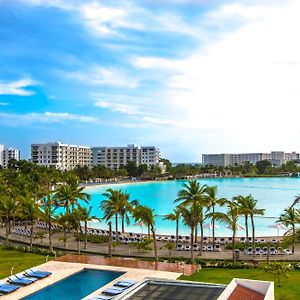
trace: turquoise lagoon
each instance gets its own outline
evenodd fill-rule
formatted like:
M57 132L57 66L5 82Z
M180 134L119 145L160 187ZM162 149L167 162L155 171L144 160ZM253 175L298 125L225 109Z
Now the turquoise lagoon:
M256 236L277 236L277 229L268 227L275 223L278 217L283 211L286 208L292 204L295 196L300 193L300 178L217 178L215 179L200 179L200 184L215 185L218 187L218 196L230 198L237 195L245 195L252 194L253 197L258 200L258 206L265 209L265 217L255 217L256 231ZM175 222L163 220L164 215L170 213L175 207L174 200L185 181L181 180L171 181L127 184L113 184L108 186L92 187L85 189L91 196L91 200L89 205L93 207L93 214L102 218L103 214L99 207L100 203L104 198L102 195L107 188L120 189L130 193L131 200L138 199L141 204L151 206L154 210L156 215L156 223L157 233L162 234L175 234ZM216 231L216 236L230 236L232 232L221 224L218 224ZM131 225L126 227L126 231L137 232L147 232L146 228L135 226L133 219ZM90 222L89 226L97 228L108 228L103 220L101 223L97 222ZM180 234L185 235L189 233L189 229L181 223L180 228ZM246 235L243 230L239 230L237 235L242 236ZM205 229L205 235L209 236L211 233L209 229ZM239 223L244 226L244 219L241 218ZM280 230L280 234L284 234L284 230ZM221 207L219 211L225 211ZM209 223L208 219L205 223Z

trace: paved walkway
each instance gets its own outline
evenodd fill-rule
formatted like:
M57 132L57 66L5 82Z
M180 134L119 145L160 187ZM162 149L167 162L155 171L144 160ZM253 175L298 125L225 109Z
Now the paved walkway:
M154 258L154 251L152 250L145 252L139 251L128 244L119 244L112 253L116 256L133 257L150 257ZM77 252L77 243L72 233L68 235L67 247L64 247L63 242L58 239L63 236L63 233L55 231L52 236L53 247L56 249ZM87 249L83 249L85 243L81 242L81 252L88 254L108 255L108 243L106 242L100 244L88 242ZM231 250L226 250L224 246L221 246L221 252L203 252L201 257L198 252L194 252L195 258L208 259L232 259L232 254ZM179 251L173 250L170 255L168 250L162 248L165 244L165 242L157 241L158 249L158 253L159 257L166 257L164 258L173 257L190 257L190 251ZM276 255L270 256L270 260L300 260L300 245L296 245L295 254L293 255ZM15 242L29 244L29 237L22 236L14 234L10 234L10 239ZM241 253L240 258L242 260L266 260L266 255L258 255L254 256ZM34 245L38 246L47 247L49 246L48 238L45 238L41 244L39 239L34 239ZM5 228L0 228L0 236L5 237ZM42 229L35 229L35 231L39 231Z

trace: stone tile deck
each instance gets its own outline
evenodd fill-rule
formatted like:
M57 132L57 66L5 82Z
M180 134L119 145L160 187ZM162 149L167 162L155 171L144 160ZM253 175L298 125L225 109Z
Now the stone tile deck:
M103 289L113 285L114 282L120 280L120 278L125 279L131 279L141 281L147 277L154 278L177 279L183 272L166 271L164 270L143 269L143 264L140 265L136 263L137 268L131 268L124 263L123 266L112 266L108 264L110 262L106 259L103 260L104 264L99 264L100 260L96 260L91 257L84 257L86 256L78 257L67 256L63 259L71 261L73 259L78 261L76 262L64 262L61 257L59 261L50 261L39 266L37 266L38 269L51 271L52 275L44 279L38 281L28 286L22 287L16 291L9 295L2 296L0 300L13 300L20 299L39 290L52 284L85 268L104 270L121 271L126 272L125 274L92 293L88 296L100 294Z

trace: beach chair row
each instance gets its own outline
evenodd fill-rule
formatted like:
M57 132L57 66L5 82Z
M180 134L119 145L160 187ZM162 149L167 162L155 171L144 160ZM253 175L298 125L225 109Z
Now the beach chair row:
M49 229L49 227L47 223L46 222L42 222L41 221L37 222L37 227L40 228L45 229ZM55 224L51 224L51 229L53 230L62 231L63 229L63 227L59 225Z
M202 247L202 251L213 252L219 252L221 251L221 247L220 244L216 244L214 248L212 245L207 245L209 246L203 245ZM191 245L187 245L179 244L177 246L177 251L190 251L191 249ZM199 251L201 250L201 246L196 243L194 243L192 249L193 247L193 251Z
M53 273L46 271L42 271L32 268L33 269L28 269L23 272L9 276L7 282L3 281L0 281L0 295L4 295L9 294L15 291L21 287L23 286L27 286L33 283L38 280L45 278L51 275Z
M271 246L268 250L268 247L261 247L263 248L257 247L255 248L249 247L248 248L244 250L244 254L247 255L254 255L252 254L259 255L268 255L268 251L270 255L291 255L292 253L293 252L289 249L284 249L272 247Z
M123 279L123 280L118 281L111 287L107 288L103 290L101 295L94 296L90 298L87 299L89 300L108 300L112 299L117 296L121 294L125 291L131 287L132 287L138 282L136 281L127 279Z

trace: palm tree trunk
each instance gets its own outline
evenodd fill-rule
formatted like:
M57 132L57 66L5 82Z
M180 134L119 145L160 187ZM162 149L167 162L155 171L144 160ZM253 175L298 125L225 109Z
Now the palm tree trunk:
M49 216L48 228L49 242L49 252L53 253L51 252L53 252L52 237L52 227L51 229L52 224L51 220L51 216Z
M157 247L156 236L155 231L153 226L151 226L151 230L153 239L154 250L155 258L156 263L158 260L158 254Z
M214 216L215 210L215 205L213 205L212 208L213 217L212 218L212 232L213 246L213 250L215 247L215 220Z
M116 235L118 238L118 214L115 214L115 223Z
M198 234L197 225L195 227L195 233L194 238L196 244L197 242L197 238Z
M295 245L295 226L293 223L292 228L292 232L293 230L292 237L292 252L294 255Z
M112 228L111 221L108 223L109 227L109 233L108 248L108 253L109 257L112 257Z
M245 214L245 220L246 234L246 242L249 242L249 238L248 223L248 215Z
M253 215L249 216L251 217L252 233L252 245L254 254L255 256L255 231L254 220Z
M201 234L200 241L200 256L202 256L203 241L203 222L200 222L200 230Z
M79 256L80 254L80 231L77 227L77 250Z
M125 217L126 216L122 215L122 232L124 235L125 231Z
M194 264L194 254L193 250L194 236L194 228L191 228L191 240L190 244L191 248L190 252L191 256L191 264Z
M234 264L236 262L235 247L235 230L233 230L232 243L232 256Z
M150 239L150 226L148 224L148 239Z
M6 223L5 221L6 229L6 244L9 245L9 221L7 217L6 219Z
M30 231L30 251L32 251L33 245L33 223L32 223Z
M85 236L84 249L87 249L87 221L85 221Z
M179 230L179 220L176 220L176 250L178 245Z

